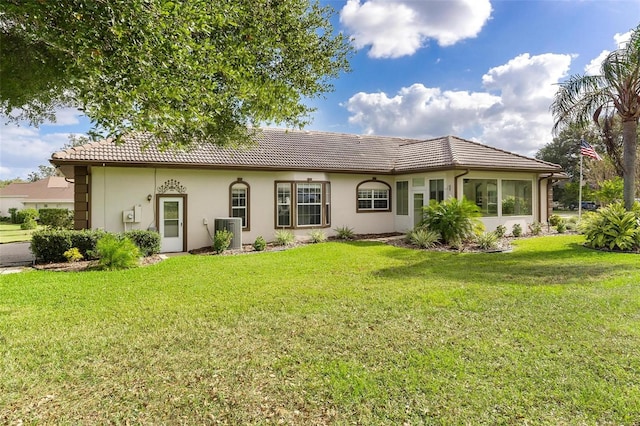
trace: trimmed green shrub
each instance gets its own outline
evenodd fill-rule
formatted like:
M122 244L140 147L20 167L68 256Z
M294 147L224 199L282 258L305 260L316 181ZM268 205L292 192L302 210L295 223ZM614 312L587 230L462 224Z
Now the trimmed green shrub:
M583 232L586 238L586 245L593 248L607 248L612 250L631 251L640 251L640 209L635 209L632 211L626 211L623 204L619 202L602 208L595 213L589 212L583 216L579 226L580 231Z
M476 241L479 247L483 250L492 250L497 248L498 244L498 235L494 232L485 232L477 236Z
M413 245L423 248L427 249L432 248L441 240L441 236L438 232L430 230L427 228L416 228L408 233L407 238L409 242Z
M28 217L20 224L20 228L23 230L27 230L36 229L38 225L36 221L32 218Z
M73 229L73 212L67 209L42 208L38 210L40 224L44 226L48 226L53 228L64 229Z
M519 237L522 235L523 231L522 226L519 224L517 223L513 225L512 230L512 236L515 237Z
M155 231L141 230L131 230L124 233L125 237L133 241L135 245L139 248L142 255L144 256L148 256L159 253L161 248L161 238L159 233Z
M494 232L498 238L502 238L506 233L507 229L506 226L502 225L498 225L496 228L496 230Z
M37 210L32 208L30 208L26 209L18 210L15 215L16 221L15 223L20 224L21 224L28 220L28 219L37 220L38 216L38 212Z
M266 247L266 243L265 239L261 236L258 236L255 240L253 244L253 246L254 250L259 251L264 251Z
M350 240L354 238L355 235L353 229L348 227L349 226L344 226L333 229L336 231L337 235L336 235L338 239L346 240Z
M8 211L9 215L10 213L10 217L11 223L15 224L19 224L18 223L17 213L18 209L14 207L15 208L9 208Z
M231 243L233 237L233 233L225 229L215 231L213 243L213 248L214 252L218 254L223 252L228 249Z
M101 269L112 270L128 269L138 266L138 262L141 255L140 251L136 245L128 238L119 238L112 234L106 234L96 243L96 251L99 257L98 265Z
M324 242L328 239L327 238L326 234L321 230L315 229L309 232L311 233L309 234L311 243L320 243Z
M439 202L432 200L428 206L423 207L423 214L424 218L420 225L428 228L440 234L444 243L455 246L459 246L464 241L471 239L476 235L476 231L482 227L482 223L478 219L481 215L479 208L476 204L463 197L461 200L454 198Z
M279 230L275 232L275 243L278 245L282 246L286 246L291 245L295 241L295 237L293 233L291 231L285 230Z
M73 247L71 237L73 231L66 230L42 229L34 232L31 237L30 249L37 260L48 263L53 262L61 262L65 261L64 252Z
M86 260L97 259L97 253L95 253L97 241L107 233L103 230L97 229L86 229L84 230L72 230L68 231L70 235L72 247L77 247Z

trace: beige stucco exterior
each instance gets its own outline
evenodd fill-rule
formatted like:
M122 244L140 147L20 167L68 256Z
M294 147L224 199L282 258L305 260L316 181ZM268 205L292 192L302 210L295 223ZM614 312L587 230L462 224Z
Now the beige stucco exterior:
M107 167L94 166L90 168L89 213L90 227L116 232L134 229L157 229L159 201L164 197L179 196L184 202L184 225L185 249L190 250L211 245L214 219L230 216L230 186L239 179L249 187L249 207L250 229L242 233L242 243L251 244L257 236L262 236L268 241L273 240L276 229L276 207L275 182L282 181L313 182L330 182L330 223L323 228L328 236L334 235L337 227L348 226L357 234L375 233L404 232L412 228L414 223L414 195L422 193L426 205L429 195L428 183L430 179L443 179L445 198L463 195L463 178L480 179L509 179L530 181L532 188L533 212L526 216L498 216L481 218L489 231L502 224L509 228L519 222L525 231L532 221L547 221L547 181L544 174L528 173L451 170L401 175L384 175L287 171L260 171L157 168ZM385 182L391 190L390 211L357 212L357 186L364 181ZM396 181L409 181L409 207L407 215L396 215ZM311 229L320 227L296 227L291 231L300 239L307 238ZM132 222L123 221L123 212L135 212ZM419 186L423 179L426 185Z

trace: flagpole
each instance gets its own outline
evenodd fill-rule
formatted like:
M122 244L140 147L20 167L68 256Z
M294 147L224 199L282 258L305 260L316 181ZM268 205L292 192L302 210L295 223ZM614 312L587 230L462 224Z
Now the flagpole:
M578 213L578 217L579 221L581 219L582 201L582 196L583 176L583 155L579 153L580 157L580 173L579 192L579 196Z

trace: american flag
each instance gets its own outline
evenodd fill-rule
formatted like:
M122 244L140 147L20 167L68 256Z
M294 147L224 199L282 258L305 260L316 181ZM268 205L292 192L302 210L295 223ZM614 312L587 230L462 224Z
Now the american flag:
M581 155L596 159L597 160L602 160L602 159L594 149L591 145L584 140L580 140L580 149Z

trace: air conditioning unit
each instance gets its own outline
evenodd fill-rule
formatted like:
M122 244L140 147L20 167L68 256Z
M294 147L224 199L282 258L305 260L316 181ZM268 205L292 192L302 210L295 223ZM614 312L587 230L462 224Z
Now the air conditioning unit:
M233 235L231 243L229 249L242 249L242 218L214 218L214 232L221 230L226 230L232 233Z

